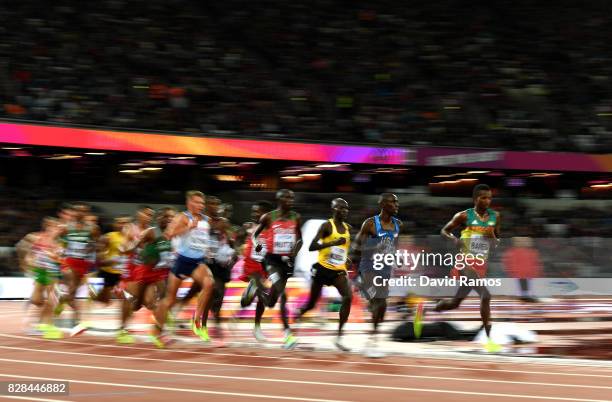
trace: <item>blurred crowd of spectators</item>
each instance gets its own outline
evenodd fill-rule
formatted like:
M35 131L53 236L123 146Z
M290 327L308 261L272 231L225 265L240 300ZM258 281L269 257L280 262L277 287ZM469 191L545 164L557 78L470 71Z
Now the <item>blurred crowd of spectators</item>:
M229 135L353 142L493 147L523 149L611 152L612 148L612 20L608 19L609 5L606 1L568 2L499 1L467 7L465 2L447 0L411 3L389 1L359 2L330 0L189 2L185 1L103 0L95 2L56 1L43 7L35 0L12 1L0 10L0 117L54 122L183 132L195 135Z

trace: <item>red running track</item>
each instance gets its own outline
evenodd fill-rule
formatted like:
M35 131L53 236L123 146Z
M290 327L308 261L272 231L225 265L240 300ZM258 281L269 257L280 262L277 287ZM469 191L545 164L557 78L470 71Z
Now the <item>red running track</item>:
M612 368L540 363L485 362L453 359L390 357L379 360L371 360L353 354L289 351L249 348L217 348L188 344L175 344L170 349L159 350L145 343L130 346L114 345L110 339L91 336L52 341L11 333L0 333L0 381L19 380L53 380L70 381L70 394L25 398L31 400L81 401L172 401L173 397L185 401L250 401L273 400L315 401L394 401L413 400L456 401L572 401L609 401L612 396Z

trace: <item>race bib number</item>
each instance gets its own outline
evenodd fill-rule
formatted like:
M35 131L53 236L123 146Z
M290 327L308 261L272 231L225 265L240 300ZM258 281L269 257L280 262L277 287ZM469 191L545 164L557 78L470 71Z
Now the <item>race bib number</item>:
M296 242L296 235L293 233L289 234L283 233L274 233L274 249L273 254L289 254L292 250Z
M155 265L154 269L166 269L171 268L174 263L175 258L176 254L170 251L160 252L160 258L159 262Z
M88 243L78 242L69 242L68 247L69 249L74 250L85 250L87 249L89 245Z
M205 222L199 222L197 228L193 229L192 237L190 247L193 250L203 252L207 251L207 245L209 241L208 228L208 224Z
M471 237L469 244L469 251L473 254L479 254L484 255L488 254L490 247L490 242L488 238L480 237Z
M336 246L332 246L334 247L331 247L331 251L327 260L328 263L332 265L337 265L335 266L344 265L346 262L347 258L347 254L346 249L341 247Z
M250 258L255 261L259 262L263 261L263 259L267 252L266 246L265 242L261 243L262 249L258 252L257 253L256 248L254 244L251 249Z
M66 250L66 254L70 257L84 259L88 257L89 244L81 242L69 242Z

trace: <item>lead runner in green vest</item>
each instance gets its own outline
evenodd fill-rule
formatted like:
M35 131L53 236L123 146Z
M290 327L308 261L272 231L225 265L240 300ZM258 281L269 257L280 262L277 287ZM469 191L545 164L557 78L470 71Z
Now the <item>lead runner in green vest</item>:
M470 280L484 278L487 271L487 262L491 251L499 244L500 228L500 213L490 208L492 193L490 187L484 183L474 186L473 193L474 207L457 213L441 230L441 235L451 241L458 247L461 260L457 259L455 265L450 274L454 277L466 277ZM460 285L454 297L450 299L444 299L438 302L433 310L438 312L456 309L473 289L480 297L480 311L484 329L488 339L484 349L488 352L499 352L502 348L491 340L490 336L491 326L490 308L491 294L485 286ZM415 337L420 337L424 312L423 304L419 303L414 322ZM453 230L463 227L459 239L454 235Z

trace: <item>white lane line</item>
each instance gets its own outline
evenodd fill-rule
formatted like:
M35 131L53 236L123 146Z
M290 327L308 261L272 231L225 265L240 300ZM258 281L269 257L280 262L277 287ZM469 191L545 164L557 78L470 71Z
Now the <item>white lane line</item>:
M347 402L349 401L322 399L305 398L275 395L261 394L255 394L231 392L214 391L194 389L152 386L120 383L114 382L112 383L104 382L84 381L76 379L62 378L52 378L29 376L6 374L0 374L0 377L6 377L28 379L48 381L68 381L72 383L109 386L129 388L146 389L179 392L231 396L284 400L290 400L312 402ZM604 402L602 401L592 401L595 402ZM68 401L60 401L64 402Z
M445 377L439 376L430 376L411 374L392 374L354 371L330 370L307 368L278 367L274 366L255 366L246 364L224 363L193 361L188 361L169 359L162 359L141 357L121 356L77 352L57 351L17 347L12 347L0 346L0 349L14 350L41 353L61 354L73 356L78 356L97 357L122 360L147 361L184 364L189 365L212 366L221 366L243 368L253 368L286 371L311 372L330 374L343 374L373 377L379 376L384 377L428 379L467 382L477 382L527 385L562 387L604 389L612 389L612 386L605 386L574 384L521 381L516 381L485 379ZM229 377L221 376L221 378L228 378L235 379L235 377ZM607 378L611 378L602 374L600 377ZM248 377L253 380L258 380L258 378ZM57 363L40 363L43 364L59 364ZM549 373L536 373L539 374L551 374Z
M25 400L31 401L52 402L71 402L67 400L50 399L38 398L37 398L29 396L27 397L23 396L5 395L0 395L0 398L10 399Z
M406 387L380 386L356 384L342 384L321 382L276 380L270 379L255 379L243 377L227 377L197 374L183 374L168 372L111 368L102 368L90 366L44 363L32 361L21 361L10 359L0 359L0 360L27 364L60 366L80 368L87 368L103 370L138 372L158 374L179 375L185 376L245 379L272 382L286 382L317 385L332 385L354 389L361 388L385 390L422 392L452 394L488 396L514 398L521 399L536 399L560 401L587 402L612 402L611 400L601 400L563 397L553 396L555 397L521 394L508 394L470 391L461 391L430 388L426 389ZM47 380L52 381L69 381L77 383L83 383L109 385L120 385L117 384L90 382L76 380L62 379L39 378L23 376L12 376L16 378L30 378ZM243 394L223 392L190 390L187 392L196 392L219 394L231 394L239 396L256 396L253 394ZM292 399L314 401L322 401L317 399L308 399L293 397L278 397L257 395L260 397L286 399ZM166 389L174 391L180 391L180 389L146 386L151 389ZM132 387L133 385L121 384L124 386L128 386ZM9 375L0 374L0 376L11 376ZM136 386L137 387L145 387L145 386Z
M603 378L609 378L611 375L592 374L577 372L570 373L517 370L512 370L488 368L457 367L446 365L408 364L359 361L349 361L325 359L319 359L279 356L251 355L243 354L221 353L215 353L200 351L193 351L177 349L164 349L137 347L132 346L96 344L74 341L48 340L23 336L9 335L0 333L0 335L5 337L29 340L30 341L37 340L56 343L78 345L92 347L116 349L126 349L152 352L166 352L195 355L207 355L237 357L285 360L303 362L319 362L331 364L342 364L415 368L426 368L450 370L496 372L507 373L530 374L560 376L569 376ZM487 361L476 361L472 360L465 363L497 364ZM571 364L570 367L576 367Z

